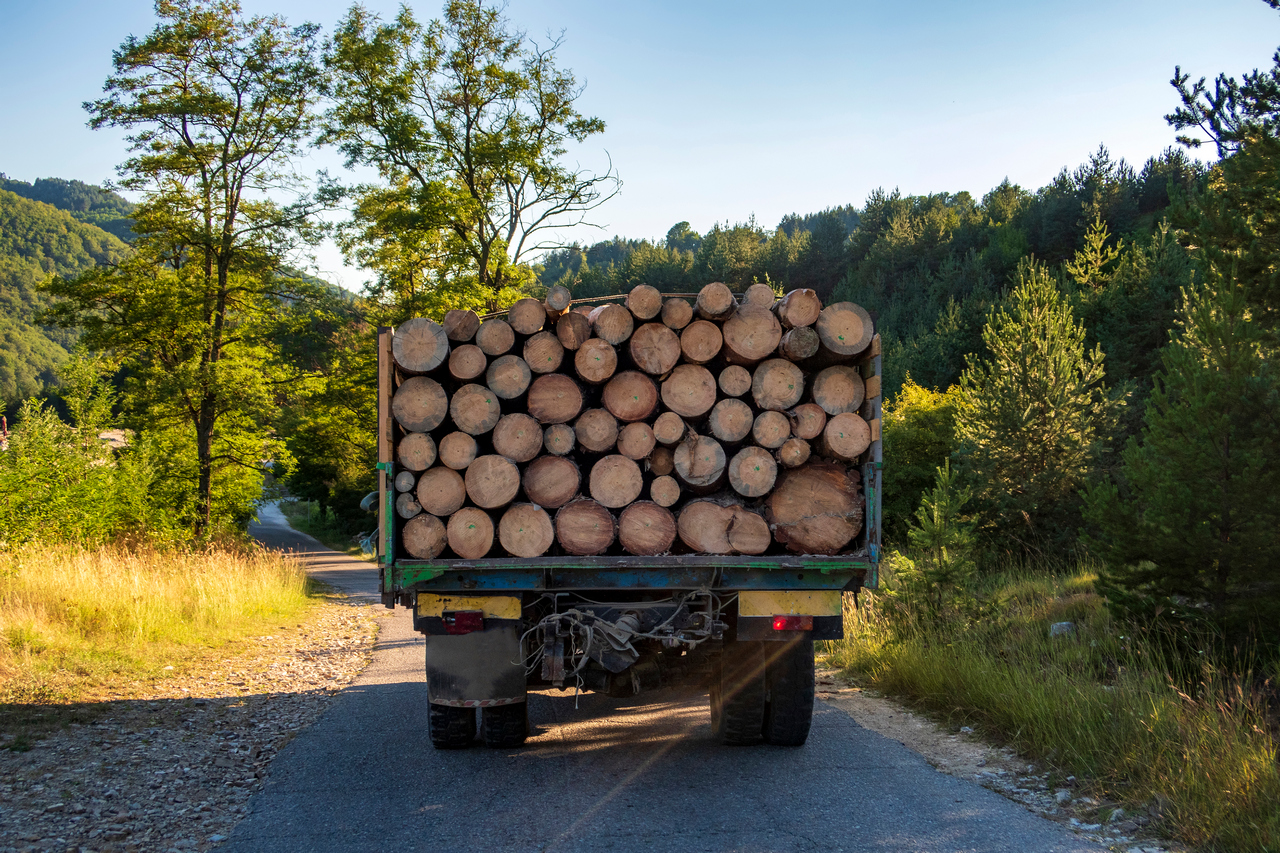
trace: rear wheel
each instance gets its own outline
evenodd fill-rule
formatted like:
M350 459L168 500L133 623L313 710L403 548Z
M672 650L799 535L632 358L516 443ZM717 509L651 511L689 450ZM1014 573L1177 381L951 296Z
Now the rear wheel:
M438 749L457 749L469 747L477 735L476 717L475 708L462 708L431 703L429 707L429 732L432 745Z
M513 748L523 745L528 734L527 717L527 702L519 702L514 704L486 707L481 712L484 746L491 748Z
M725 643L720 659L719 678L713 678L711 696L713 729L717 738L727 745L747 745L757 743L761 738L766 696L763 645L760 641L737 641Z
M815 694L814 652L812 639L806 638L767 644L765 672L767 690L762 731L764 740L770 744L786 746L799 746L805 744L811 725Z

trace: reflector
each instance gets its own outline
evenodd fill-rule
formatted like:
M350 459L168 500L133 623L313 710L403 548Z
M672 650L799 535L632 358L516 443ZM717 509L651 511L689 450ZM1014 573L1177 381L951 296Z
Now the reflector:
M773 619L772 628L777 631L813 630L813 615L776 615Z
M441 615L447 635L460 635L483 630L483 611L468 610L470 611L443 611Z

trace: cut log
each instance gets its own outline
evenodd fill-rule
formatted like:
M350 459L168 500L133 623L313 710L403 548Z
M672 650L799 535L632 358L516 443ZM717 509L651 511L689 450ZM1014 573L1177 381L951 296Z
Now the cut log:
M811 462L800 467L782 471L775 487L766 500L767 520L777 540L794 553L830 555L837 554L850 543L861 528L863 516L862 499L858 492L858 477L841 464L827 462Z
M784 411L796 405L802 397L805 387L805 376L800 367L785 359L773 357L756 367L752 377L751 391L756 406L765 410Z
M660 316L664 325L678 332L686 327L693 320L693 308L684 298L672 298L664 301Z
M483 435L494 428L501 416L499 397L489 389L480 385L470 384L464 386L455 392L449 406L449 414L456 427L463 432L473 436Z
M438 447L438 455L440 463L453 470L465 470L475 458L478 452L478 445L473 437L463 432L453 432L442 438Z
M818 405L814 403L805 403L794 408L788 413L793 435L806 441L814 439L821 435L826 426L827 418L826 412Z
M613 509L618 509L636 500L643 489L643 478L639 467L634 460L618 454L603 457L593 465L589 477L589 492L592 498L603 506Z
M725 358L731 363L753 365L774 355L780 343L782 329L773 313L763 308L747 304L724 322L723 330Z
M440 384L427 377L417 376L408 379L395 391L392 401L392 413L398 423L408 432L429 432L441 424L449 410L449 399Z
M718 384L721 392L730 397L739 397L751 390L753 380L751 372L741 365L729 365L720 372L718 379Z
M739 443L751 433L754 420L754 413L750 406L740 400L734 399L722 399L712 409L708 419L708 427L715 438L724 443L733 444Z
M660 323L646 323L638 328L631 337L628 345L632 360L638 368L647 373L655 375L665 375L678 363L681 352L681 342L675 332Z
M663 299L661 292L649 285L641 284L633 288L629 293L626 299L626 307L636 319L642 322L646 322L658 316L662 309Z
M732 550L728 540L728 531L733 519L732 509L710 500L694 500L686 504L678 513L677 526L677 533L682 542L695 552L713 554L728 554Z
M464 507L450 517L447 527L447 535L449 547L459 558L471 560L482 559L488 554L492 547L494 536L494 528L492 520L486 511L473 507Z
M657 504L664 507L670 507L677 503L681 494L681 489L679 483L673 476L663 475L655 478L650 486L650 497Z
M431 436L425 433L410 433L401 439L397 447L397 457L401 465L411 471L423 471L435 464L437 453L436 443Z
M813 289L795 289L784 295L775 306L775 312L782 326L787 329L811 326L818 320L822 307L821 300Z
M537 374L545 374L554 372L559 369L563 361L565 349L553 332L543 331L534 335L526 341L523 350L523 356L531 371Z
M510 507L502 516L498 525L498 535L500 544L512 556L523 558L533 558L546 554L554 541L554 527L550 516L538 505L527 503L518 503ZM542 306L538 303L540 311Z
M617 356L614 347L601 338L591 338L582 344L575 354L574 364L577 375L590 384L600 384L608 380L614 373L617 367Z
M610 511L593 500L585 498L568 503L559 509L555 518L555 539L568 554L580 556L591 556L603 553L613 543L616 533L616 523Z
M557 456L565 456L574 450L576 443L574 428L566 424L552 424L545 429L543 437L543 446L547 453Z
M706 368L697 365L683 364L676 367L661 386L661 396L663 404L670 410L685 419L699 418L709 412L716 402L716 383L714 377Z
M397 473L393 481L393 484L396 491L403 493L411 492L416 484L418 478L413 471L402 471Z
M776 294L770 285L762 283L754 283L745 290L744 297L745 304L769 310L773 308L777 300Z
M495 452L516 463L529 462L539 455L543 442L543 431L537 420L527 414L513 413L502 417L493 430L492 439Z
M631 313L624 306L617 304L606 304L595 308L589 316L594 333L599 338L614 346L620 345L630 337L634 329L634 319Z
M727 461L723 447L713 438L690 433L674 450L673 461L675 474L682 483L691 490L700 493L707 493L718 487L724 478Z
M618 539L624 550L631 554L641 556L653 556L668 553L676 537L676 520L671 511L652 501L637 501L624 509L620 515L618 525Z
M840 413L829 419L823 433L819 450L822 455L848 462L856 460L868 447L871 441L870 428L866 421L855 413Z
M559 456L543 456L535 460L526 467L521 481L526 497L534 503L547 508L556 509L566 504L578 494L580 487L580 472L577 464L567 458Z
M561 285L553 285L548 290L544 301L549 315L557 317L569 309L572 299L572 293L568 288Z
M683 437L685 430L685 425L683 420L673 412L664 412L658 416L653 426L653 431L656 443L666 446L674 445Z
M813 377L812 388L813 401L829 415L851 412L856 412L863 402L865 390L864 382L856 368L849 366L839 365L826 368Z
M504 506L514 499L520 488L520 473L516 465L500 455L485 455L477 458L466 470L465 482L466 492L474 504L485 509L492 509Z
M873 325L869 314L860 306L851 302L842 302L829 305L822 309L815 325L823 349L834 356L847 358L859 354L870 344L873 333Z
M509 400L517 398L524 394L530 386L532 374L528 364L519 356L508 354L496 358L489 366L486 372L486 384L499 398Z
M394 360L403 372L409 374L421 374L429 372L443 364L450 351L449 339L443 327L428 318L414 318L406 321L396 328L392 340L392 349Z
M801 438L791 437L776 452L776 458L781 465L786 468L794 468L802 465L809 460L812 451L809 442Z
M638 461L647 458L653 450L656 442L652 428L642 422L634 422L626 425L620 430L617 442L617 449L620 454L630 459Z
M411 556L420 559L434 559L442 553L447 543L446 527L440 519L433 515L422 513L406 521L401 533L401 544Z
M793 328L782 335L777 351L779 356L795 361L800 361L810 358L818 352L820 341L818 334L811 326Z
M480 326L480 319L474 311L463 309L453 309L445 313L442 324L449 340L455 343L467 343L473 339Z
M602 395L602 405L620 420L628 423L647 419L656 411L659 397L658 388L650 377L638 371L624 371L613 376L604 387Z
M648 462L649 471L654 474L660 476L671 475L674 471L674 451L669 447L658 446L651 452Z
M565 423L577 417L583 406L583 395L578 383L568 376L560 374L546 374L539 377L531 383L526 401L526 410L542 424L558 424Z
M710 321L698 320L688 325L680 335L680 349L686 361L695 364L703 364L714 358L721 351L723 344L723 336L720 326Z
M417 501L412 493L406 492L397 495L395 502L395 509L397 516L403 519L409 519L414 517L423 511L421 506Z
M461 508L467 495L463 477L455 470L445 467L436 467L424 472L419 480L416 495L418 502L425 511L439 517L447 517Z
M507 322L515 333L527 336L541 331L547 319L546 310L541 301L528 297L518 300L509 307L507 317Z
M472 344L465 344L457 347L450 353L448 365L449 373L455 378L464 382L469 382L483 375L488 365L488 360L482 349Z
M719 282L714 282L704 286L699 292L696 302L696 313L703 319L725 321L739 308L737 302L732 292L727 285Z
M755 555L762 554L772 545L772 538L768 524L761 515L739 506L731 507L732 517L727 534L731 552L746 555Z
M488 357L496 357L506 353L513 347L515 338L514 332L507 322L499 318L492 318L482 322L474 337L474 342Z
M615 448L619 429L616 418L605 409L592 409L583 412L574 425L576 441L581 448L592 453L605 453Z
M790 422L786 415L781 412L773 411L765 411L756 417L752 430L753 439L761 447L772 449L779 448L790 436Z
M591 325L586 315L572 311L561 316L556 322L556 334L559 341L566 350L575 351L586 341L591 338Z
M773 488L777 475L777 465L773 457L764 449L757 447L746 447L738 451L730 461L728 467L729 482L733 490L747 498L756 498L765 495Z
M588 317L594 309L593 306L586 304L582 304L575 306L571 309L573 312L582 314L584 317Z

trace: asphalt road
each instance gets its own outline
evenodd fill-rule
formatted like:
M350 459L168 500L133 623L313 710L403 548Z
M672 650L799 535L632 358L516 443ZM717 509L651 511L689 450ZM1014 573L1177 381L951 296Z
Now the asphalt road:
M895 851L928 853L958 851L1092 851L1104 849L978 785L939 773L907 748L857 725L847 714L819 702L809 742L802 748L723 747L712 740L706 694L668 689L625 700L555 691L530 694L530 713L536 732L523 749L436 752L428 741L422 639L412 632L407 610L399 609L383 626L371 665L314 726L300 733L270 766L270 777L221 851L681 851ZM370 564L345 557L290 529L273 507L251 531L270 546L303 552L316 575L354 594L375 595L377 580Z

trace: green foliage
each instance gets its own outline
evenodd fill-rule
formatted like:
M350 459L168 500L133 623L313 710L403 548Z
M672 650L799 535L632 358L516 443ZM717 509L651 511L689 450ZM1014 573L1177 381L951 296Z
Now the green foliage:
M135 205L114 192L76 180L67 180L59 178L37 178L33 185L22 181L10 179L0 172L0 190L6 190L23 197L48 204L68 212L79 221L96 226L126 242L133 240L132 215Z
M947 463L954 448L956 406L954 389L944 392L935 391L917 384L908 376L901 390L883 409L884 432L883 437L885 459L883 509L886 541L901 545L907 542L907 529L916 507L935 481L935 472L939 465Z
M958 478L948 463L937 468L934 487L922 500L909 531L909 540L916 559L900 558L898 572L906 593L926 603L927 610L936 617L944 612L948 599L965 595L965 587L977 570L973 555L976 545L974 525L964 517L963 512L972 495L971 489L962 487L957 482Z

